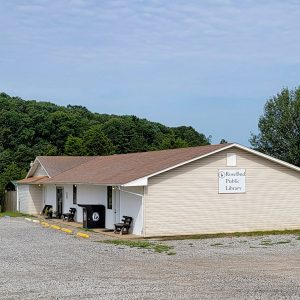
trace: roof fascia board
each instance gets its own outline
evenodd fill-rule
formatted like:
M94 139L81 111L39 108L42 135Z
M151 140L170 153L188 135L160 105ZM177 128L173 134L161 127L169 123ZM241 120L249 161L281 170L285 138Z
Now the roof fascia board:
M38 167L39 164L41 167L45 172L48 177L51 178L51 177L47 171L46 169L38 158L39 157L36 157L26 176L25 178L27 178L33 175L36 170Z
M40 186L44 184L42 183L36 183L32 182L34 183L30 182L32 183L17 183L17 185L39 185Z
M122 186L126 187L135 186L147 186L148 184L148 177L144 177L139 179L123 184Z
M112 183L102 184L98 183L80 182L48 182L46 181L41 184L46 185L54 185L58 186L67 185L85 185L102 186L123 186L123 184L119 183Z
M50 179L51 177L47 171L46 169L38 158L39 157L36 158L39 163L40 164L42 168L45 172Z
M27 174L25 178L27 178L31 175L32 171L34 174L34 172L37 168L38 164L37 166L37 158L35 158L35 159Z
M232 145L238 148L253 154L261 157L279 164L294 170L300 172L300 168L294 165L281 160L273 157L271 156L260 152L249 148L239 144L234 144Z

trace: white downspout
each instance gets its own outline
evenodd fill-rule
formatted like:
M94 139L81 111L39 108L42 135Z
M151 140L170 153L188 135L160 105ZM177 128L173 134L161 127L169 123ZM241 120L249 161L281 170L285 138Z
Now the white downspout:
M19 185L17 185L17 211L20 212L20 208L19 195Z
M145 191L147 191L147 186L144 186L143 188L143 192L144 194L142 198L142 234L144 238L146 236L145 227L145 222L144 224L145 216Z

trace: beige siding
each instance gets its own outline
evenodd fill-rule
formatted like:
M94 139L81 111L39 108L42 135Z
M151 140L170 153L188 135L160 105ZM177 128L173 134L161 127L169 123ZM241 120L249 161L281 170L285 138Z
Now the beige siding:
M149 183L145 200L145 236L208 233L284 229L293 229L300 228L300 173L242 150L234 149L237 156L237 167L226 167L227 152L235 152L230 149L161 174L149 179ZM241 168L246 169L246 194L218 194L218 169L228 169Z
M18 188L18 195L20 206L20 212L30 214L38 214L42 211L43 207L43 189L41 186L33 185L19 185Z
M35 176L47 176L47 174L40 164L39 164L37 168L32 176L32 177Z
M13 212L17 211L17 192L15 191L7 191L5 194L4 203L4 207L5 211L13 211Z

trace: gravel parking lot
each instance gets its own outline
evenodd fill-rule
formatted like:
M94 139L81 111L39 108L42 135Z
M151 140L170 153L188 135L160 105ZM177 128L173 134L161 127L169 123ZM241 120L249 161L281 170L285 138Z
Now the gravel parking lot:
M107 244L82 239L29 222L21 218L0 218L0 299L161 299L300 299L300 240L298 236L289 235L246 238L229 238L202 240L169 241L164 243L174 246L175 255L168 255L147 250Z

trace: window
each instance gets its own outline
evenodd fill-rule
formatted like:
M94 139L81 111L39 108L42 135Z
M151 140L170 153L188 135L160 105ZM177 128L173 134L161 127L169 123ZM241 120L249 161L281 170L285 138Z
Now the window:
M108 186L107 189L107 209L112 209L112 186Z
M73 204L77 204L77 185L73 185Z
M227 166L236 166L237 164L237 158L235 153L227 153Z

